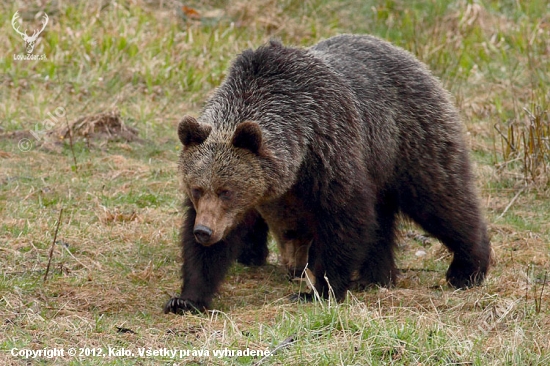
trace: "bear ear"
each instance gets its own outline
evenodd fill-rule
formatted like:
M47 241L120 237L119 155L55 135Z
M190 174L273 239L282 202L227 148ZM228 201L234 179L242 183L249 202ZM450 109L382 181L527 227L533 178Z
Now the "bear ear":
M254 153L258 153L261 147L262 143L262 134L261 130L259 126L256 122L250 121L245 121L237 125L237 126L232 139L232 143L234 147L247 149Z
M201 144L206 140L210 133L212 128L211 126L204 124L200 124L194 117L188 116L184 116L180 122L178 126L178 135L181 142L186 148L192 146Z

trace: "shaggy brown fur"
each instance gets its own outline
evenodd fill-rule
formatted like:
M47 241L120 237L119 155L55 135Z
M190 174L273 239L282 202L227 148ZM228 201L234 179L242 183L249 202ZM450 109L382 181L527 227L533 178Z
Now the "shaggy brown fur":
M289 241L295 240L308 247L308 267L315 276L315 289L323 298L329 295L329 284L338 300L344 297L354 273L359 272L361 283L393 284L396 274L393 251L396 214L401 211L443 242L454 254L447 276L449 283L457 288L481 284L489 267L490 245L474 188L468 155L462 135L462 124L449 96L423 64L405 51L374 37L343 35L326 40L309 49L292 48L273 42L254 51L244 51L234 62L226 79L207 104L198 120L188 116L180 123L178 133L183 146L180 161L187 211L182 230L183 264L182 294L166 303L165 311L180 313L188 310L209 308L212 297L234 259L259 265L265 261L267 224L282 248ZM305 298L312 299L312 294L300 294Z

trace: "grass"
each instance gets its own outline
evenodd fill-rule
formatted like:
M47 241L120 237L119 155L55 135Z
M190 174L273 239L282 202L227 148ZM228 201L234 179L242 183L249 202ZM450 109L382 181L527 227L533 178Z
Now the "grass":
M548 134L550 10L546 1L357 1L190 1L185 9L176 2L139 0L130 2L48 2L40 9L35 2L22 2L21 8L2 2L0 16L4 36L0 40L0 176L0 359L3 364L24 364L28 360L10 353L10 349L64 348L65 354L52 362L71 364L202 364L437 365L460 364L487 365L542 365L550 362L550 310L547 272L550 268L550 220ZM466 291L452 291L443 282L450 257L436 240L417 240L415 235L402 235L398 257L402 274L396 288L351 292L344 303L291 304L285 297L300 287L287 281L274 252L262 269L235 265L214 302L216 311L200 316L163 315L161 306L179 287L178 227L182 216L176 164L179 146L174 128L184 113L197 114L205 98L220 83L232 58L244 49L257 46L275 36L287 44L306 46L338 33L372 33L412 51L427 64L453 94L462 113L491 232L495 261L489 277L482 287ZM78 118L117 109L126 125L138 128L140 141L76 138L72 148L67 140L48 146L50 127L57 128ZM19 9L26 27L32 30L34 15L43 9L51 18L33 53L47 55L44 61L15 61L12 55L24 52L24 43L11 28L11 17ZM277 350L272 357L213 356L213 350ZM60 208L64 209L47 281L43 281ZM139 357L139 348L179 350L176 360L164 355ZM536 132L511 149L502 136L525 134L532 127ZM69 347L83 348L82 356L67 356ZM21 151L20 139L28 138L31 149ZM417 228L405 223L402 231L419 233ZM61 107L66 113L66 120L54 114ZM49 364L53 360L39 357L36 364ZM427 253L420 258L414 254L420 249Z

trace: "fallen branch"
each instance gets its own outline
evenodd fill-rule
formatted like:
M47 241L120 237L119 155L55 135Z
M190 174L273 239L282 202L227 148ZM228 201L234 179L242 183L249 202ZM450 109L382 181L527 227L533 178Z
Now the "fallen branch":
M65 116L67 127L68 130L70 147L73 159L74 160L75 172L78 171L77 161L74 149L73 138L73 133L68 121L67 117Z
M504 216L509 209L515 202L519 196L524 191L526 187L522 187L516 194L513 198L505 208L503 212L495 219L498 220Z
M45 274L44 275L43 281L46 282L50 267L53 255L53 253L57 236L61 220L63 209L62 207L59 213L59 214L59 215L57 224L49 254L49 258Z
M265 360L275 354L282 349L288 347L294 343L296 342L297 334L288 337L284 340L276 347L272 350L268 356L265 356L261 359L257 361L254 365L255 366L261 365Z

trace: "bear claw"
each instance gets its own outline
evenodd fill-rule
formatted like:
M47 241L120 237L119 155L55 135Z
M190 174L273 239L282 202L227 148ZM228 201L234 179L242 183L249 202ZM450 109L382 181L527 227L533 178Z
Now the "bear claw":
M457 276L453 274L447 275L447 281L449 285L457 289L468 289L482 284L485 276L481 273L477 272L469 276Z
M192 302L192 301L177 297L173 297L165 304L164 309L164 314L172 313L182 315L186 312L196 313L200 313L201 311L197 305Z
M472 268L473 266L464 265L463 263L453 262L449 268L446 275L448 283L453 287L460 289L465 289L481 285L485 278L486 270L478 268Z
M313 302L314 298L314 295L311 293L295 293L289 296L289 300L292 302Z

